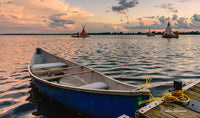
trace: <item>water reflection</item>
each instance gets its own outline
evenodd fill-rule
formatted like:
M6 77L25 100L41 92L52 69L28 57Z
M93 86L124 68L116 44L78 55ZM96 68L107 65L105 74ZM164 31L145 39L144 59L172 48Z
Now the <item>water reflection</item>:
M31 89L27 92L31 94L30 95L26 100L30 101L29 102L37 104L36 112L35 110L32 114L32 115L41 117L54 118L72 118L89 118L89 117L83 114L68 107L51 99L47 96L46 96L40 92L39 91L33 84L31 81L30 85Z

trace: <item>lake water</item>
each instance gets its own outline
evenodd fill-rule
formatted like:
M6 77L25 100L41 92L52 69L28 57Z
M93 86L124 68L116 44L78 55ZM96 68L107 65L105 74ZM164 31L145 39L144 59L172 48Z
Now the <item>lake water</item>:
M123 82L139 86L145 83L146 76L147 77L153 78L149 86L151 89L154 96L161 96L164 91L171 88L174 80L182 80L186 85L200 78L200 36L182 35L177 39L163 39L160 35L153 37L129 35L116 35L102 36L104 35L93 36L84 39L80 38L71 38L70 36L62 35L0 35L0 110L0 117L6 118L15 117L59 117L63 117L83 118L88 116L81 113L76 112L72 109L66 107L39 93L37 89L31 86L31 79L28 73L27 66L35 48L39 47L47 51L63 58L71 60L80 64L91 68L113 78Z

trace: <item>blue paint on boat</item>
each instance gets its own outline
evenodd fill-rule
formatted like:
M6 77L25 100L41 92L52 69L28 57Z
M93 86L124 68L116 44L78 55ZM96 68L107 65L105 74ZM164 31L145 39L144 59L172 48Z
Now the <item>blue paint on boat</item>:
M138 103L140 99L145 100L149 98L149 96L143 96L145 95L137 96L117 95L102 94L98 93L93 93L78 91L69 90L56 87L46 84L33 78L34 81L36 85L43 93L57 101L66 105L72 108L88 115L92 117L99 118L115 118L120 116L124 114L129 116L131 117L135 117L135 113L139 108Z

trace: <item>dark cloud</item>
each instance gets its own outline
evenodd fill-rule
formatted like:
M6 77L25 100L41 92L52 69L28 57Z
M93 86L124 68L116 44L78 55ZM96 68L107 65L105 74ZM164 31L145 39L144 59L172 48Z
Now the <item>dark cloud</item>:
M144 22L143 22L142 18L138 18L140 26L144 26Z
M19 17L15 16L11 16L11 18L17 19Z
M154 24L148 25L143 25L145 24L141 25L141 24L138 26L123 26L123 28L130 30L139 29L144 30L142 29L146 30L150 28L149 27L152 29L163 29L167 26L162 26L158 23L155 21Z
M179 29L188 29L189 27L188 20L187 22L188 19L183 17L179 17L181 18L177 19L177 23L174 23L174 28Z
M200 28L200 14L194 14L191 19L190 26L193 28Z
M126 24L130 24L129 20L128 22L127 20Z
M70 20L68 20L61 18L60 17L64 15L68 15L64 13L58 13L60 14L55 14L49 17L49 20L52 22L49 23L49 27L54 28L59 27L68 28L64 25L67 24L74 24L74 21Z
M171 19L168 17L167 18L164 16L162 16L157 19L159 20L161 24L167 24L165 23Z
M12 4L14 2L11 0L7 0L9 1L0 1L0 6L4 4Z
M172 20L177 20L178 16L175 14L174 16L173 14Z
M161 29L161 27L159 23L155 21L154 22L150 27L153 29Z
M194 14L191 18L191 19L184 17L178 17L177 15L173 15L172 20L174 21L171 21L171 26L174 32L177 29L186 29L184 30L198 29L196 30L200 29L200 14ZM152 29L163 29L164 31L165 27L166 29L167 23L170 19L169 17L161 16L155 16L155 19L158 19L158 23L157 21L154 21L154 23L150 25L144 25L143 21L144 20L142 19L146 17L139 18L137 18L139 24L138 26L130 25L126 25L125 27L125 25L122 27L128 30L132 30L137 29L145 30L149 28L150 27Z
M195 15L194 13L193 18L195 21L200 21L200 15L196 14Z
M156 17L154 16L146 16L143 18L150 19L154 19Z
M153 24L149 25L144 25L144 23L143 18L137 18L139 25L140 26L124 26L122 27L129 30L138 29L145 29L145 30L149 28L150 27L152 29L165 29L167 24L167 22L171 19L169 17L161 16L154 16L150 17L145 17L148 18L154 18L158 19L160 23L159 23L155 21L154 22Z
M109 25L104 25L104 28L111 30L115 30L115 28Z
M164 9L168 11L173 13L177 13L178 11L176 8L175 9L171 3L167 4L162 4L154 7L159 7Z
M123 11L129 8L132 8L136 6L137 3L138 5L138 1L136 0L117 0L119 1L117 6L112 6L112 10L115 11L120 12L118 13L123 13L126 11Z

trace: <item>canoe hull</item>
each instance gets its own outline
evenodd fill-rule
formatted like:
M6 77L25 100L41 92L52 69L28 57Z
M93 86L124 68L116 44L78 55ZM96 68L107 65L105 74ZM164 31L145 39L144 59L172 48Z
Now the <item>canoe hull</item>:
M131 117L135 117L135 113L140 107L138 104L139 101L144 100L149 98L149 96L147 95L132 96L120 95L115 95L92 93L85 92L79 91L75 91L56 87L49 85L38 80L33 77L32 78L34 82L34 83L39 90L43 93L57 101L76 110L86 114L89 116L97 118L115 118L120 116L124 114Z
M89 68L80 65L70 61L61 58L51 54L43 50L38 48L34 53L33 57L32 57L28 67L29 73L33 80L33 82L36 86L42 93L67 106L80 112L84 113L89 116L97 118L115 118L124 115L124 114L131 117L135 117L135 113L139 108L138 101L145 100L149 98L149 90L145 89L140 90L135 86L126 84L106 76ZM43 71L47 71L58 70L58 66L61 62L68 66L68 70L62 72L60 76L60 71L56 76L53 72L49 73L43 73ZM81 88L84 86L88 86L99 82L105 83L110 88L90 88L91 86L87 88ZM51 77L55 78L59 80L52 80ZM63 69L65 67L59 67L59 69ZM66 84L62 84L61 82L66 82ZM84 72L91 72L89 73L82 73ZM61 81L62 79L67 81ZM54 68L52 69L46 69L49 68ZM69 68L74 68L70 70Z

